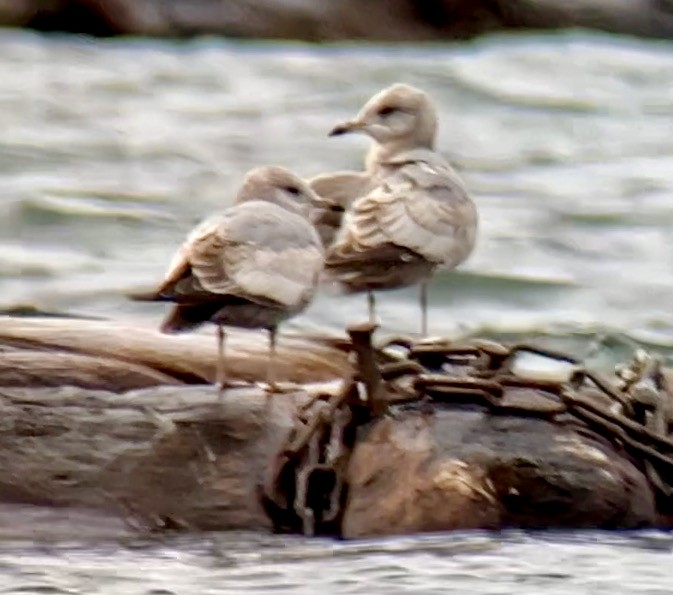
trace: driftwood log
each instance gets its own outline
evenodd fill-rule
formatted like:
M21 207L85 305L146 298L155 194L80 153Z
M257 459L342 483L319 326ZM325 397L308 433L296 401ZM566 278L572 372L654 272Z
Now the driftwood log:
M669 38L673 35L673 6L670 0L516 0L392 0L364 3L358 0L142 0L13 0L0 2L0 24L99 35L157 35L164 36L214 34L239 37L294 39L313 41L356 39L404 41L463 39L488 32L506 29L536 29L587 28L632 35Z
M296 413L316 392L338 392L351 367L342 341L282 337L277 372L285 391L270 396L254 384L228 390L222 398L211 384L215 366L215 342L211 336L166 337L152 331L106 323L75 320L1 317L0 330L0 519L16 519L0 527L0 536L21 534L21 513L15 515L16 506L59 507L66 515L80 515L89 534L93 533L90 511L98 511L103 519L124 519L131 527L148 530L271 529L273 525L259 497L277 455L294 424ZM339 533L346 538L466 528L531 527L639 527L665 524L646 473L616 442L603 438L572 418L553 423L543 417L492 415L480 408L438 406L397 409L360 427L345 474L348 487ZM232 374L248 383L264 377L267 350L262 336L237 334L230 344ZM523 388L505 395L513 401L545 399ZM100 520L101 535L115 534L107 521ZM35 523L26 522L27 531L33 531Z

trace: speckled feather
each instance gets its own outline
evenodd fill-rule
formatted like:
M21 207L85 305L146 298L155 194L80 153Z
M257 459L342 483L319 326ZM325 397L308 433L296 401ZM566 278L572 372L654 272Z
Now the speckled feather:
M356 200L347 212L341 229L326 258L326 268L328 275L351 291L399 287L415 283L429 276L439 266L453 268L467 257L473 249L476 236L477 212L459 179L448 165L432 166L420 160L404 165L370 193Z
M235 205L201 223L192 231L176 253L161 286L145 299L177 303L162 325L163 332L181 332L207 321L246 328L271 328L303 310L314 296L324 261L324 251L319 235L300 207L281 198L276 205L273 192L269 198L254 199L253 187L239 194ZM297 178L292 176L307 194L312 192Z

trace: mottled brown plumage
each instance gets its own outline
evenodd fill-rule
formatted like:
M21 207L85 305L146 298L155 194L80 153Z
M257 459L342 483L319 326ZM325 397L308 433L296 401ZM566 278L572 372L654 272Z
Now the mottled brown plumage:
M427 334L427 282L437 268L453 269L468 257L476 243L477 211L461 179L445 158L434 151L437 122L436 108L426 93L407 85L396 84L372 97L353 120L339 124L331 131L333 136L357 131L369 135L374 142L367 157L365 172L351 172L351 182L344 184L345 172L339 172L330 178L328 173L311 181L313 188L327 197L338 196L338 186L343 185L341 199L345 205L344 216L329 248L326 259L326 273L348 292L366 291L369 297L370 315L374 319L374 291L421 283L422 333Z
M303 181L287 170L273 165L254 169L247 174L233 206L206 220L196 227L176 253L163 281L155 291L134 298L143 300L172 302L176 304L161 325L161 332L174 333L188 331L206 322L217 324L221 359L223 363L224 336L223 325L253 329L264 328L270 332L270 351L269 381L273 385L273 360L276 330L280 323L304 310L314 296L324 261L324 251L318 233L308 219L310 210L317 197Z

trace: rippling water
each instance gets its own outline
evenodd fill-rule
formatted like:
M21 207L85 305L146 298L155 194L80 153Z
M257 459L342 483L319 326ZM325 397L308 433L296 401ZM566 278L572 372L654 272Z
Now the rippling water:
M129 303L121 295L158 279L181 237L206 213L228 204L243 172L266 161L283 164L306 176L329 170L359 167L366 144L363 138L326 138L333 123L351 115L370 94L399 79L423 87L435 97L441 109L440 147L460 168L478 203L482 220L479 248L460 273L438 277L431 290L431 331L438 334L485 330L591 331L603 327L666 347L673 343L673 133L673 45L586 35L500 37L457 46L395 47L321 47L203 40L187 43L44 38L28 33L0 33L0 189L0 307L23 305L157 324L162 307ZM596 533L579 536L518 534L426 537L360 544L307 543L297 539L238 536L178 542L156 549L6 546L0 555L1 593L86 593L127 594L261 592L271 587L289 593L329 592L556 593L670 593L671 539L654 533L626 536ZM364 299L323 296L289 326L336 331L365 308ZM418 323L414 292L402 291L382 296L380 312L388 332L415 331Z
M671 197L673 193L673 55L670 45L579 35L566 36L497 38L459 46L395 47L320 47L203 40L184 44L152 41L97 41L45 38L23 32L0 35L0 128L0 181L4 196L0 224L0 305L32 304L42 308L157 321L162 307L132 304L120 295L158 279L177 244L196 221L216 208L228 205L244 171L260 163L277 162L307 176L330 170L361 167L365 138L326 138L332 123L349 116L375 91L399 79L421 86L435 96L441 111L440 147L462 170L478 204L482 221L479 247L460 273L441 276L432 287L431 331L442 334L488 326L506 328L602 324L666 342L673 340L673 246ZM356 312L365 313L364 298L324 296L292 326L340 329ZM413 290L388 293L382 299L382 317L388 331L415 331L419 327Z
M626 535L587 532L579 536L566 533L530 534L508 531L497 535L463 533L349 543L338 543L296 538L280 540L246 534L172 542L165 545L120 549L108 547L45 546L37 550L7 549L0 559L4 593L114 595L210 595L226 593L353 594L409 593L471 595L620 595L670 595L670 561L673 550L672 536L654 532Z

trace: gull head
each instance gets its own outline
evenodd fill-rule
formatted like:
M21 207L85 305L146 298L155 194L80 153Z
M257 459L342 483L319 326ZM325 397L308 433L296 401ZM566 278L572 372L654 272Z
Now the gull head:
M370 99L353 119L336 125L328 135L333 136L356 132L365 133L380 144L393 143L407 144L411 147L422 147L433 148L437 127L437 111L435 105L426 93L409 85L397 83L379 92Z
M291 211L300 213L307 216L314 206L321 203L321 199L309 186L306 182L290 171L280 166L270 165L253 168L246 174L236 199L237 204L249 201L258 200L274 203Z

